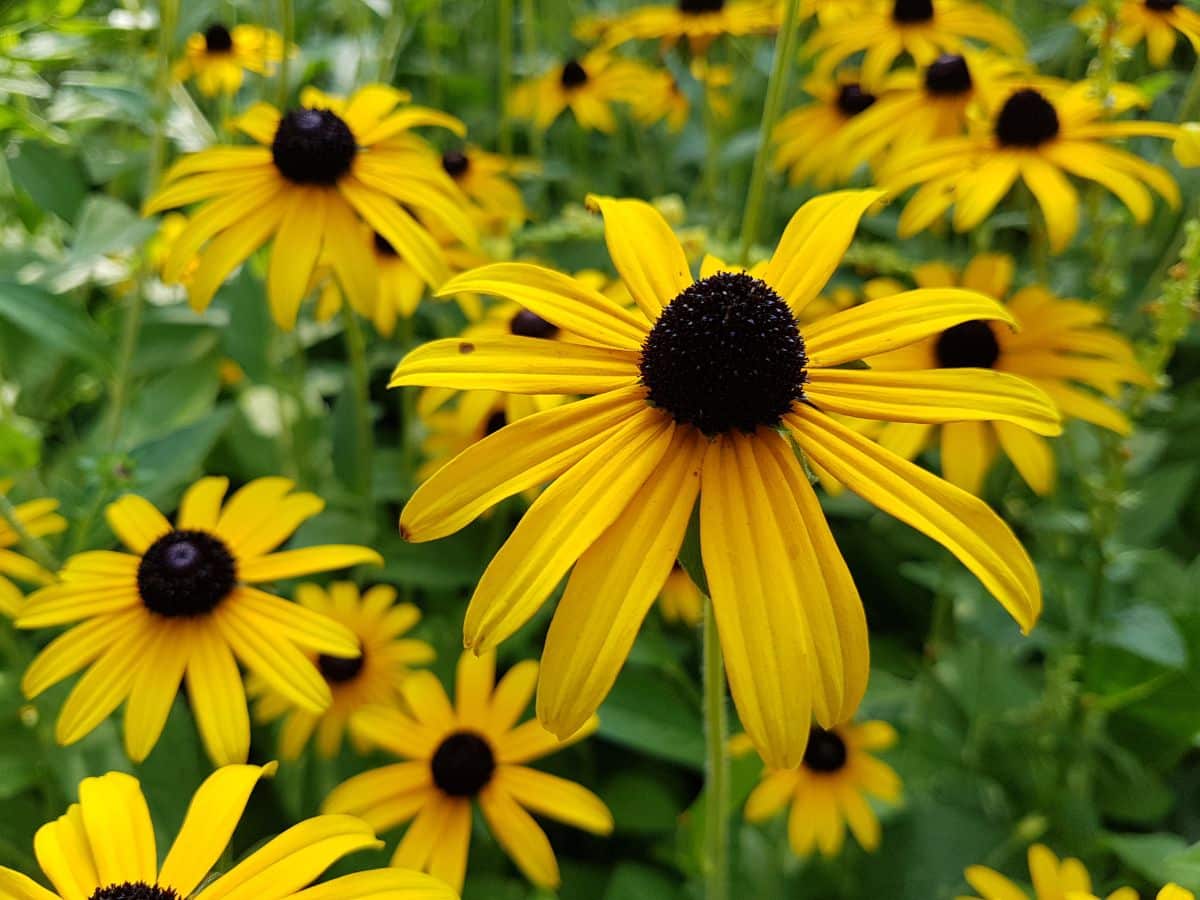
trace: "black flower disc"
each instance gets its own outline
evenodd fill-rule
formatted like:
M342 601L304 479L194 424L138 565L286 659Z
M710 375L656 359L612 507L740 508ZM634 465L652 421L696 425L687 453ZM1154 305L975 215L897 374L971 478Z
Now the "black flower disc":
M438 747L431 760L432 776L435 784L443 793L457 797L474 796L490 782L496 767L495 756L488 741L479 734L469 731L458 731L447 736Z

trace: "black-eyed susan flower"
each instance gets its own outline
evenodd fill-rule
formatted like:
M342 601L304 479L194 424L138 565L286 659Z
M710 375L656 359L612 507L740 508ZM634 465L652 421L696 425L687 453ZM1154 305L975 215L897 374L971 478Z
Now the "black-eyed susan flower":
M837 368L845 363L915 342L961 321L1010 318L993 300L958 289L911 292L873 302L799 329L795 315L821 291L851 241L860 217L882 194L859 190L815 198L795 214L761 277L720 269L694 280L678 241L658 211L641 201L592 198L603 214L610 257L637 304L631 311L564 274L526 264L497 264L455 278L442 292L474 291L508 298L587 343L520 338L436 341L410 353L396 369L391 384L588 397L510 424L458 456L419 488L401 515L402 536L426 542L454 532L506 497L551 480L489 565L472 598L465 621L465 644L486 653L526 622L573 566L545 642L537 715L556 735L571 735L596 710L617 676L642 621L672 569L698 499L702 554L733 694L744 726L770 765L788 769L801 760L813 717L825 728L849 719L863 694L869 668L863 606L795 452L797 447L866 499L940 541L976 573L1025 630L1034 624L1040 608L1040 588L1030 560L1005 524L976 498L883 450L825 414L936 422L980 417L1009 419L1050 434L1059 428L1048 398L1023 380L987 371L885 373Z
M128 698L124 724L125 747L132 761L141 762L155 746L182 681L186 680L191 707L208 754L217 765L246 760L250 741L249 715L238 661L297 706L317 714L330 707L332 691L305 651L349 658L359 655L359 641L348 628L303 606L285 601L252 585L383 560L373 549L350 545L324 545L274 552L306 520L323 510L323 501L311 493L293 492L291 480L261 477L239 489L223 504L229 479L206 476L184 492L175 527L146 499L129 493L108 506L105 515L112 530L130 552L93 551L72 555L59 574L60 581L29 596L16 624L23 629L75 625L50 643L29 666L21 684L30 699L80 670L87 669L66 700L57 722L56 739L66 745L85 737Z
M1001 15L972 0L865 0L854 14L822 25L807 42L806 53L821 54L816 66L819 73L830 74L840 63L860 51L865 53L861 67L863 80L871 86L876 86L898 57L907 52L918 64L926 65L942 53L958 53L972 41L989 45L1006 54L1020 57L1024 52L1024 41L1014 26Z
M887 803L897 803L901 793L901 780L892 768L871 754L894 746L897 736L891 725L881 720L858 723L847 723L828 730L814 726L801 764L794 769L768 770L747 800L743 815L749 822L762 822L772 818L789 805L788 834L790 846L798 856L805 857L817 849L823 857L834 857L842 850L847 828L864 850L873 851L880 845L881 831L879 820L868 799L872 797ZM741 742L734 738L730 746L735 754L744 751Z
M670 133L678 133L687 124L691 110L691 100L687 92L670 70L662 69L654 72L653 77L645 79L640 92L630 100L634 117L641 123L648 126L664 121ZM689 67L699 89L704 92L704 99L717 119L727 118L731 111L731 104L725 90L732 82L732 69L727 66L709 64L705 58L699 57L692 60Z
M267 278L267 292L273 318L281 328L292 328L319 260L328 259L346 292L356 297L356 308L373 308L375 291L368 246L356 239L364 221L403 254L427 285L440 284L448 275L441 247L422 222L436 223L470 245L476 241L476 231L462 194L440 167L402 143L390 147L387 142L415 127L429 125L464 133L458 120L435 110L410 106L397 107L405 95L385 85L368 85L344 101L306 89L300 106L285 113L259 102L236 120L236 127L257 142L258 146L220 146L186 156L169 170L160 189L146 203L145 214L201 203L176 241L164 266L165 281L178 280L198 252L199 257L188 289L192 307L201 312L230 273L261 246L274 238Z
M152 270L161 276L174 244L187 228L187 217L177 212L170 212L163 217L156 232L145 244L145 259ZM178 283L185 284L189 281L195 271L196 261L194 257L190 263L186 264L175 279Z
M13 549L20 543L20 536L4 519L0 517L0 615L16 617L24 602L23 591L9 579L36 586L50 585L55 579L55 575L33 560ZM30 537L39 538L63 532L69 525L58 512L59 502L51 498L40 498L18 504L13 507L16 520ZM13 485L11 479L0 479L0 494L7 494Z
M673 567L662 587L659 597L659 608L664 620L670 623L680 623L693 627L698 625L702 622L704 598L700 590L678 561Z
M541 131L548 129L564 110L570 109L581 128L608 133L615 131L618 124L612 105L620 103L628 104L637 96L646 78L651 77L654 69L633 60L623 59L602 51L593 51L580 58L570 58L539 76L517 86L510 97L510 108L515 117L532 121L534 127Z
M897 351L866 360L872 368L908 371L925 368L984 368L1020 376L1039 386L1055 403L1065 419L1077 418L1127 436L1131 429L1129 421L1111 402L1127 384L1150 386L1154 382L1137 361L1129 341L1105 326L1103 310L1082 300L1059 298L1043 286L1034 284L1012 292L1015 268L1013 258L998 254L976 255L961 274L947 264L935 263L918 267L914 274L920 287L935 288L959 285L1002 301L1018 325L1017 333L982 321L964 322ZM1004 453L1033 490L1041 495L1052 491L1055 481L1055 458L1046 439L1014 423L973 421L940 425L942 473L949 481L977 495L982 491L985 478L1000 451ZM896 453L911 459L934 440L937 426L911 423L886 423L877 438Z
M1028 868L1032 883L1032 895L1007 877L988 867L977 865L969 867L965 872L965 879L978 896L965 896L961 900L1099 900L1093 892L1091 876L1081 861L1074 858L1059 859L1048 847L1036 843L1028 849ZM1138 893L1130 887L1122 887L1106 895L1105 900L1138 900ZM1159 900L1164 900L1160 892Z
M498 225L507 230L518 227L529 217L521 192L510 176L523 171L529 171L532 164L515 161L499 154L491 153L474 146L468 145L444 151L439 158L443 169L478 207L484 216L484 225L494 230Z
M531 698L537 678L537 663L519 662L496 685L494 654L477 657L467 651L458 662L454 705L431 672L414 672L402 689L412 715L387 707L364 710L351 719L351 728L368 742L407 760L353 777L329 794L323 811L359 816L380 832L412 820L394 854L393 865L427 871L459 890L463 884L468 859L473 805L477 802L493 835L523 873L535 884L549 889L559 885L559 869L549 841L530 811L600 835L612 831L613 818L601 800L582 786L525 765L584 738L597 728L595 718L562 742L531 720L517 725Z
M182 825L160 866L154 824L137 778L118 772L84 779L79 786L79 799L62 817L39 828L34 840L36 858L53 890L12 869L0 868L0 895L9 900L219 900L240 897L266 897L283 900L455 900L455 894L435 879L417 872L389 869L359 872L312 887L306 887L338 859L357 851L380 846L369 826L349 816L319 816L301 822L272 839L216 878L209 877L231 839L257 781L274 773L275 763L265 766L231 765L218 769L195 792Z
M814 98L812 102L793 109L784 116L774 130L772 138L777 147L773 161L776 169L788 172L789 183L796 184L811 180L817 187L829 187L841 177L845 162L833 151L838 145L837 139L854 120L877 102L877 95L864 88L854 72L842 72L838 77L811 75L804 84L805 91Z
M256 695L255 718L263 723L283 719L280 735L280 755L286 760L296 759L312 737L318 754L329 759L339 755L351 715L366 706L397 706L400 702L400 688L413 667L428 664L434 659L434 650L427 642L403 637L420 620L420 611L411 603L396 604L396 589L386 585L376 585L360 594L359 588L351 582L335 582L326 589L308 582L296 588L296 603L345 626L356 636L361 655L351 658L309 653L332 693L332 704L320 715L298 707L287 697L273 690L263 679L253 678L247 687L252 696ZM368 749L359 742L360 753Z
M175 66L175 77L180 80L194 79L201 93L210 97L219 94L234 95L241 88L246 71L266 77L272 73L284 55L284 44L280 35L270 29L248 24L238 25L230 28L220 23L213 23L202 32L191 34L187 39L184 58Z
M591 31L601 37L604 45L610 47L634 40L659 40L667 47L686 39L692 53L703 54L715 39L724 36L740 36L771 33L779 29L781 17L781 5L773 0L679 0L673 5L645 5L597 22Z
M1097 182L1118 197L1141 225L1150 219L1154 206L1149 186L1173 206L1179 205L1179 190L1168 171L1122 149L1105 144L1105 140L1136 136L1153 136L1176 140L1180 133L1179 125L1141 120L1101 121L1108 112L1119 113L1146 102L1140 91L1130 85L1117 86L1110 96L1111 107L1094 95L1091 83L1070 84L1056 79L1041 79L1009 87L990 113L985 128L969 136L949 138L906 153L893 155L878 180L893 192L920 185L900 216L900 235L908 236L928 227L954 205L953 224L956 231L969 231L980 225L1020 178L1033 194L1044 217L1051 251L1063 251L1078 230L1079 197L1068 175Z
M1123 46L1133 48L1145 40L1148 59L1153 66L1161 68L1168 65L1180 34L1200 53L1200 14L1179 0L1122 0L1117 7L1114 37ZM1090 28L1103 19L1103 11L1094 3L1086 3L1072 17L1073 21Z

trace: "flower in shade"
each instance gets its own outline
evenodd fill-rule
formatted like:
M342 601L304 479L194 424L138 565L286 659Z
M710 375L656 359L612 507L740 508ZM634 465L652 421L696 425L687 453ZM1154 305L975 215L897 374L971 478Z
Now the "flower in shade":
M308 654L331 690L332 704L320 715L295 706L294 701L274 690L260 678L251 679L247 691L256 698L255 719L263 723L283 719L280 735L280 754L285 760L297 759L314 734L317 753L329 759L340 753L350 716L366 706L397 706L400 702L400 689L412 667L431 663L436 654L427 642L403 637L420 619L420 612L412 603L395 604L396 589L380 584L360 594L359 588L351 582L335 582L326 589L308 582L296 588L295 601L303 607L344 625L356 636L361 655L351 658L312 653ZM365 753L366 745L359 743L356 749Z
M16 624L24 629L74 625L50 643L28 667L21 684L30 699L82 669L88 669L69 694L57 721L56 736L62 745L81 740L128 698L124 724L125 747L132 761L141 762L155 746L182 681L186 679L191 708L207 752L217 765L246 760L250 741L249 715L238 661L297 706L318 715L331 705L331 690L307 652L351 658L359 654L359 641L348 628L306 607L289 603L252 585L367 563L383 563L376 551L353 545L324 545L275 552L302 523L322 510L324 501L310 493L293 492L291 480L262 477L243 486L222 504L229 479L209 476L193 484L183 496L174 527L147 499L128 494L106 507L107 522L129 552L91 551L72 555L59 574L60 581L30 595Z
M779 170L788 172L789 180L793 185L810 180L818 187L828 187L840 178L845 163L833 150L840 145L837 139L857 118L877 102L876 95L863 87L853 72L844 72L836 76L812 76L805 81L804 90L815 99L811 103L795 108L783 116L773 133L772 140L777 146L773 165Z
M22 591L10 578L26 584L41 586L51 584L55 578L53 574L33 560L13 549L20 544L21 537L4 518L0 518L0 615L15 617L22 607L24 600ZM39 538L65 531L69 523L57 512L60 502L51 498L40 498L17 504L12 508L15 519L30 537ZM12 486L11 479L0 479L0 495L6 495Z
M1094 892L1090 875L1081 861L1074 858L1059 859L1048 847L1035 843L1028 849L1028 868L1032 883L1032 894L1020 887L1009 878L990 868L979 865L969 866L965 872L966 881L979 895L962 896L961 900L1100 900ZM1106 895L1104 900L1138 900L1138 893L1132 888L1122 887ZM1157 900L1185 900L1181 897L1161 894Z
M856 53L865 52L862 64L862 78L868 85L876 86L900 54L907 53L920 65L928 65L941 53L958 53L970 41L987 44L1016 58L1024 54L1024 42L1019 32L1007 19L983 5L969 0L866 0L857 12L821 26L808 41L806 53L820 54L816 69L821 74L832 73L840 63Z
M201 93L210 97L219 94L234 95L242 87L245 71L265 76L271 74L283 57L284 47L282 37L272 30L249 24L238 25L230 28L220 23L213 23L202 32L191 34L187 39L184 58L175 66L174 76L182 81L193 77Z
M1020 328L1015 333L983 321L964 322L908 347L865 360L873 369L972 368L1005 372L1025 378L1043 390L1055 403L1065 419L1078 418L1127 436L1132 426L1118 409L1095 392L1113 400L1127 384L1149 387L1155 382L1137 361L1129 341L1104 325L1104 313L1097 305L1076 299L1062 299L1036 283L1013 292L1015 260L1001 253L976 255L961 273L941 262L918 267L914 273L919 286L933 288L960 285L1003 301ZM974 421L942 424L940 437L942 473L951 482L977 495L982 491L985 478L1000 451L1007 455L1028 485L1040 495L1051 492L1055 482L1055 457L1047 440L1015 423ZM937 426L911 423L886 423L876 436L886 447L907 458L913 458L934 440Z
M1012 84L990 111L986 128L967 136L946 138L892 157L879 173L879 182L895 193L920 184L900 216L899 233L905 237L929 227L954 205L953 226L958 232L974 230L1021 179L1029 189L1044 215L1050 247L1056 253L1066 248L1078 229L1080 198L1068 175L1097 182L1120 198L1140 225L1148 222L1155 208L1149 186L1174 207L1180 203L1178 187L1168 171L1104 141L1133 136L1151 136L1175 139L1182 133L1179 125L1139 120L1101 121L1108 112L1118 114L1146 101L1139 89L1119 84L1110 95L1111 107L1093 94L1090 82L1071 84L1055 79L1040 78L1032 82Z
M602 51L593 51L580 58L570 58L541 75L517 86L510 97L511 112L517 118L531 120L536 129L545 131L568 107L581 128L609 133L616 131L617 121L613 111L613 103L630 103L638 96L645 82L653 77L654 69L642 63L619 58Z
M181 827L160 865L156 845L156 831L138 779L118 771L80 781L79 802L71 805L63 816L39 828L33 841L37 860L53 890L12 869L0 868L0 896L10 900L222 900L236 896L287 900L455 900L456 895L434 879L417 872L389 869L359 872L308 888L331 864L351 853L380 846L369 826L350 816L321 816L308 819L281 833L215 878L210 876L232 838L257 781L274 773L276 765L231 765L218 769L203 782L193 796Z
M867 797L895 804L901 795L901 782L894 770L871 754L894 746L897 736L891 725L880 720L858 723L847 723L828 730L814 726L801 764L794 769L768 770L748 798L743 815L750 822L765 822L790 805L788 836L791 847L798 856L809 856L815 848L825 857L835 857L842 849L847 827L864 850L876 851L881 839L880 823ZM731 750L737 755L750 748L736 737L731 742Z
M834 273L862 215L882 194L855 190L816 198L796 212L761 277L730 270L710 257L695 280L676 237L660 214L644 201L591 198L603 214L609 254L637 305L627 309L569 276L525 263L496 264L455 278L441 293L472 291L508 298L581 340L437 340L408 354L390 383L588 397L509 424L452 460L419 488L401 515L402 536L425 542L455 532L507 496L550 481L485 571L466 613L464 642L478 653L490 650L528 621L573 566L545 642L538 696L538 718L564 737L582 727L610 689L645 616L672 570L698 499L701 551L733 693L745 729L770 765L786 769L801 761L813 717L828 728L851 717L864 691L869 667L865 613L797 454L797 448L873 503L940 541L977 574L1024 628L1032 627L1040 610L1040 587L1028 556L1005 524L980 500L895 456L834 421L827 412L910 422L1002 417L1051 434L1059 428L1050 400L1022 379L987 371L893 373L841 368L845 363L918 341L959 322L981 318L1011 321L996 301L959 289L916 291L882 299L801 328L795 318Z
M666 622L678 622L688 626L696 626L702 621L704 599L702 593L682 566L677 561L664 583L659 596L659 609Z
M1114 39L1123 46L1132 48L1145 40L1149 62L1159 69L1168 65L1180 34L1189 41L1197 53L1200 53L1200 14L1179 0L1121 0L1117 6ZM1095 3L1087 3L1073 14L1072 20L1086 28L1105 26L1103 9Z
M680 0L672 5L645 5L617 15L585 21L582 33L600 38L605 46L611 47L633 40L660 40L667 48L685 39L693 53L704 53L714 40L723 36L740 36L771 33L779 29L781 18L781 5L773 0Z
M300 106L285 113L260 102L236 119L235 126L258 144L254 146L219 146L186 156L169 170L160 189L145 203L145 214L199 203L164 264L164 280L177 281L199 253L188 289L192 308L203 311L227 276L262 245L273 240L267 275L267 294L272 314L279 327L292 329L319 260L327 259L357 309L373 309L375 290L369 245L358 239L364 221L399 251L427 284L438 285L448 276L442 248L421 221L434 222L470 245L477 237L463 194L428 155L389 141L417 126L438 126L465 133L459 120L432 109L399 105L406 95L385 85L367 85L345 101L308 89L302 93Z
M431 672L413 673L402 688L411 714L388 708L365 709L352 719L351 728L365 740L406 760L355 776L332 791L324 805L324 812L356 815L381 832L412 820L393 857L393 865L427 871L459 890L463 884L468 859L473 803L478 803L494 837L531 882L548 889L559 886L559 870L550 842L529 811L599 834L609 834L614 823L603 801L582 786L525 765L590 735L598 724L594 718L563 742L532 721L517 724L530 701L537 677L537 663L528 661L517 664L495 685L495 655L474 656L468 652L459 657L454 705Z

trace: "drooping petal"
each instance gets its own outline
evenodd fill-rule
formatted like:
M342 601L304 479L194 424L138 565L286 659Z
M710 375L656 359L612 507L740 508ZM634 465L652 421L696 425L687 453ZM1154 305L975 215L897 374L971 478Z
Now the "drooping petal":
M360 641L351 629L326 615L250 587L239 586L225 602L237 605L236 613L250 625L265 634L272 634L313 652L346 658L355 658L360 652Z
M550 843L544 832L534 820L512 797L494 782L481 792L479 799L482 810L495 838L530 881L541 887L553 889L558 887L560 880L558 866Z
M603 216L605 240L614 265L636 303L651 321L655 321L665 306L693 283L688 263L678 239L662 215L652 205L640 200L627 200L591 195L586 199L589 205L600 210Z
M227 604L218 607L211 615L221 635L245 666L298 706L312 713L323 713L329 706L332 699L329 686L311 661L306 657L289 641L279 640L274 634L258 632L252 623L237 614L235 605Z
M250 721L242 678L232 651L214 623L208 622L205 627L196 629L191 636L191 646L186 678L189 697L201 739L210 758L217 765L244 763L248 756L250 744Z
M609 834L614 826L612 814L600 798L582 786L560 777L522 766L503 766L497 774L502 786L521 805L534 812L599 835Z
M1033 432L1021 427L998 421L995 426L996 434L1002 448L1026 482L1037 494L1045 496L1053 490L1056 470L1054 455L1048 443Z

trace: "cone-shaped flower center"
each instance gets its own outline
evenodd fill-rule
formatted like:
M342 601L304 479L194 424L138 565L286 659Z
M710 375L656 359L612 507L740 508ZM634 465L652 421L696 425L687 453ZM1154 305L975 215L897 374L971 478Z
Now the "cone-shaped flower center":
M484 434L485 436L493 434L508 425L507 416L504 410L498 410L490 415L485 423Z
M377 232L373 233L373 241L376 252L381 256L394 257L400 256L392 244L387 239Z
M1174 9L1178 4L1178 0L1145 0L1145 6L1150 9L1160 11L1169 11Z
M802 398L807 359L803 341L789 306L768 284L746 274L724 272L694 283L668 304L643 343L640 367L649 402L670 414L676 422L694 425L708 436L739 429L748 433L760 426L776 427L795 401Z
M518 336L547 339L555 337L559 330L554 324L527 310L521 310L512 317L509 327L512 334Z
M231 33L224 25L216 23L209 26L204 33L206 50L210 53L222 53L230 51L233 46Z
M837 101L838 109L846 116L854 116L862 112L874 104L877 99L875 95L864 90L860 84L856 83L842 84L838 94Z
M162 616L173 618L200 616L211 612L230 594L236 582L236 562L234 556L220 539L207 532L195 530L172 530L155 541L143 554L137 573L138 594L146 608Z
M958 324L948 329L941 334L935 346L935 353L939 366L943 368L991 368L999 357L1000 347L990 324L979 319Z
M1015 147L1037 147L1059 135L1060 121L1054 106L1037 90L1027 88L1016 92L1004 103L996 123L995 134L1001 145Z
M323 654L319 655L317 659L318 669L328 684L335 685L345 684L357 678L364 668L366 658L360 644L360 656L352 658L346 658L330 656Z
M563 65L560 77L560 82L562 87L568 89L579 87L587 82L589 77L587 72L581 64L575 59L570 59Z
M435 784L442 792L451 796L464 797L475 795L489 783L494 773L496 765L494 754L488 741L477 733L469 731L458 731L446 736L435 752L431 760L432 776Z
M892 15L894 21L898 23L917 23L930 21L934 15L933 0L895 0Z
M833 773L841 770L847 762L847 749L843 740L837 733L814 726L811 730L802 765L812 771L823 773Z
M272 144L273 160L280 173L289 180L301 184L315 184L332 185L349 171L358 151L356 140L349 127L338 115L327 109L300 108L289 112L282 117Z
M90 895L89 900L180 900L179 895L170 887L154 885L150 885L144 882L127 882L98 888Z
M468 170L470 161L466 154L460 150L449 150L444 153L442 157L442 165L445 172L454 178L458 178Z
M927 67L924 78L925 86L928 92L938 95L959 95L970 91L972 87L972 79L965 57L955 54L943 54Z
M678 5L679 11L686 14L695 14L720 11L724 6L725 0L679 0Z

